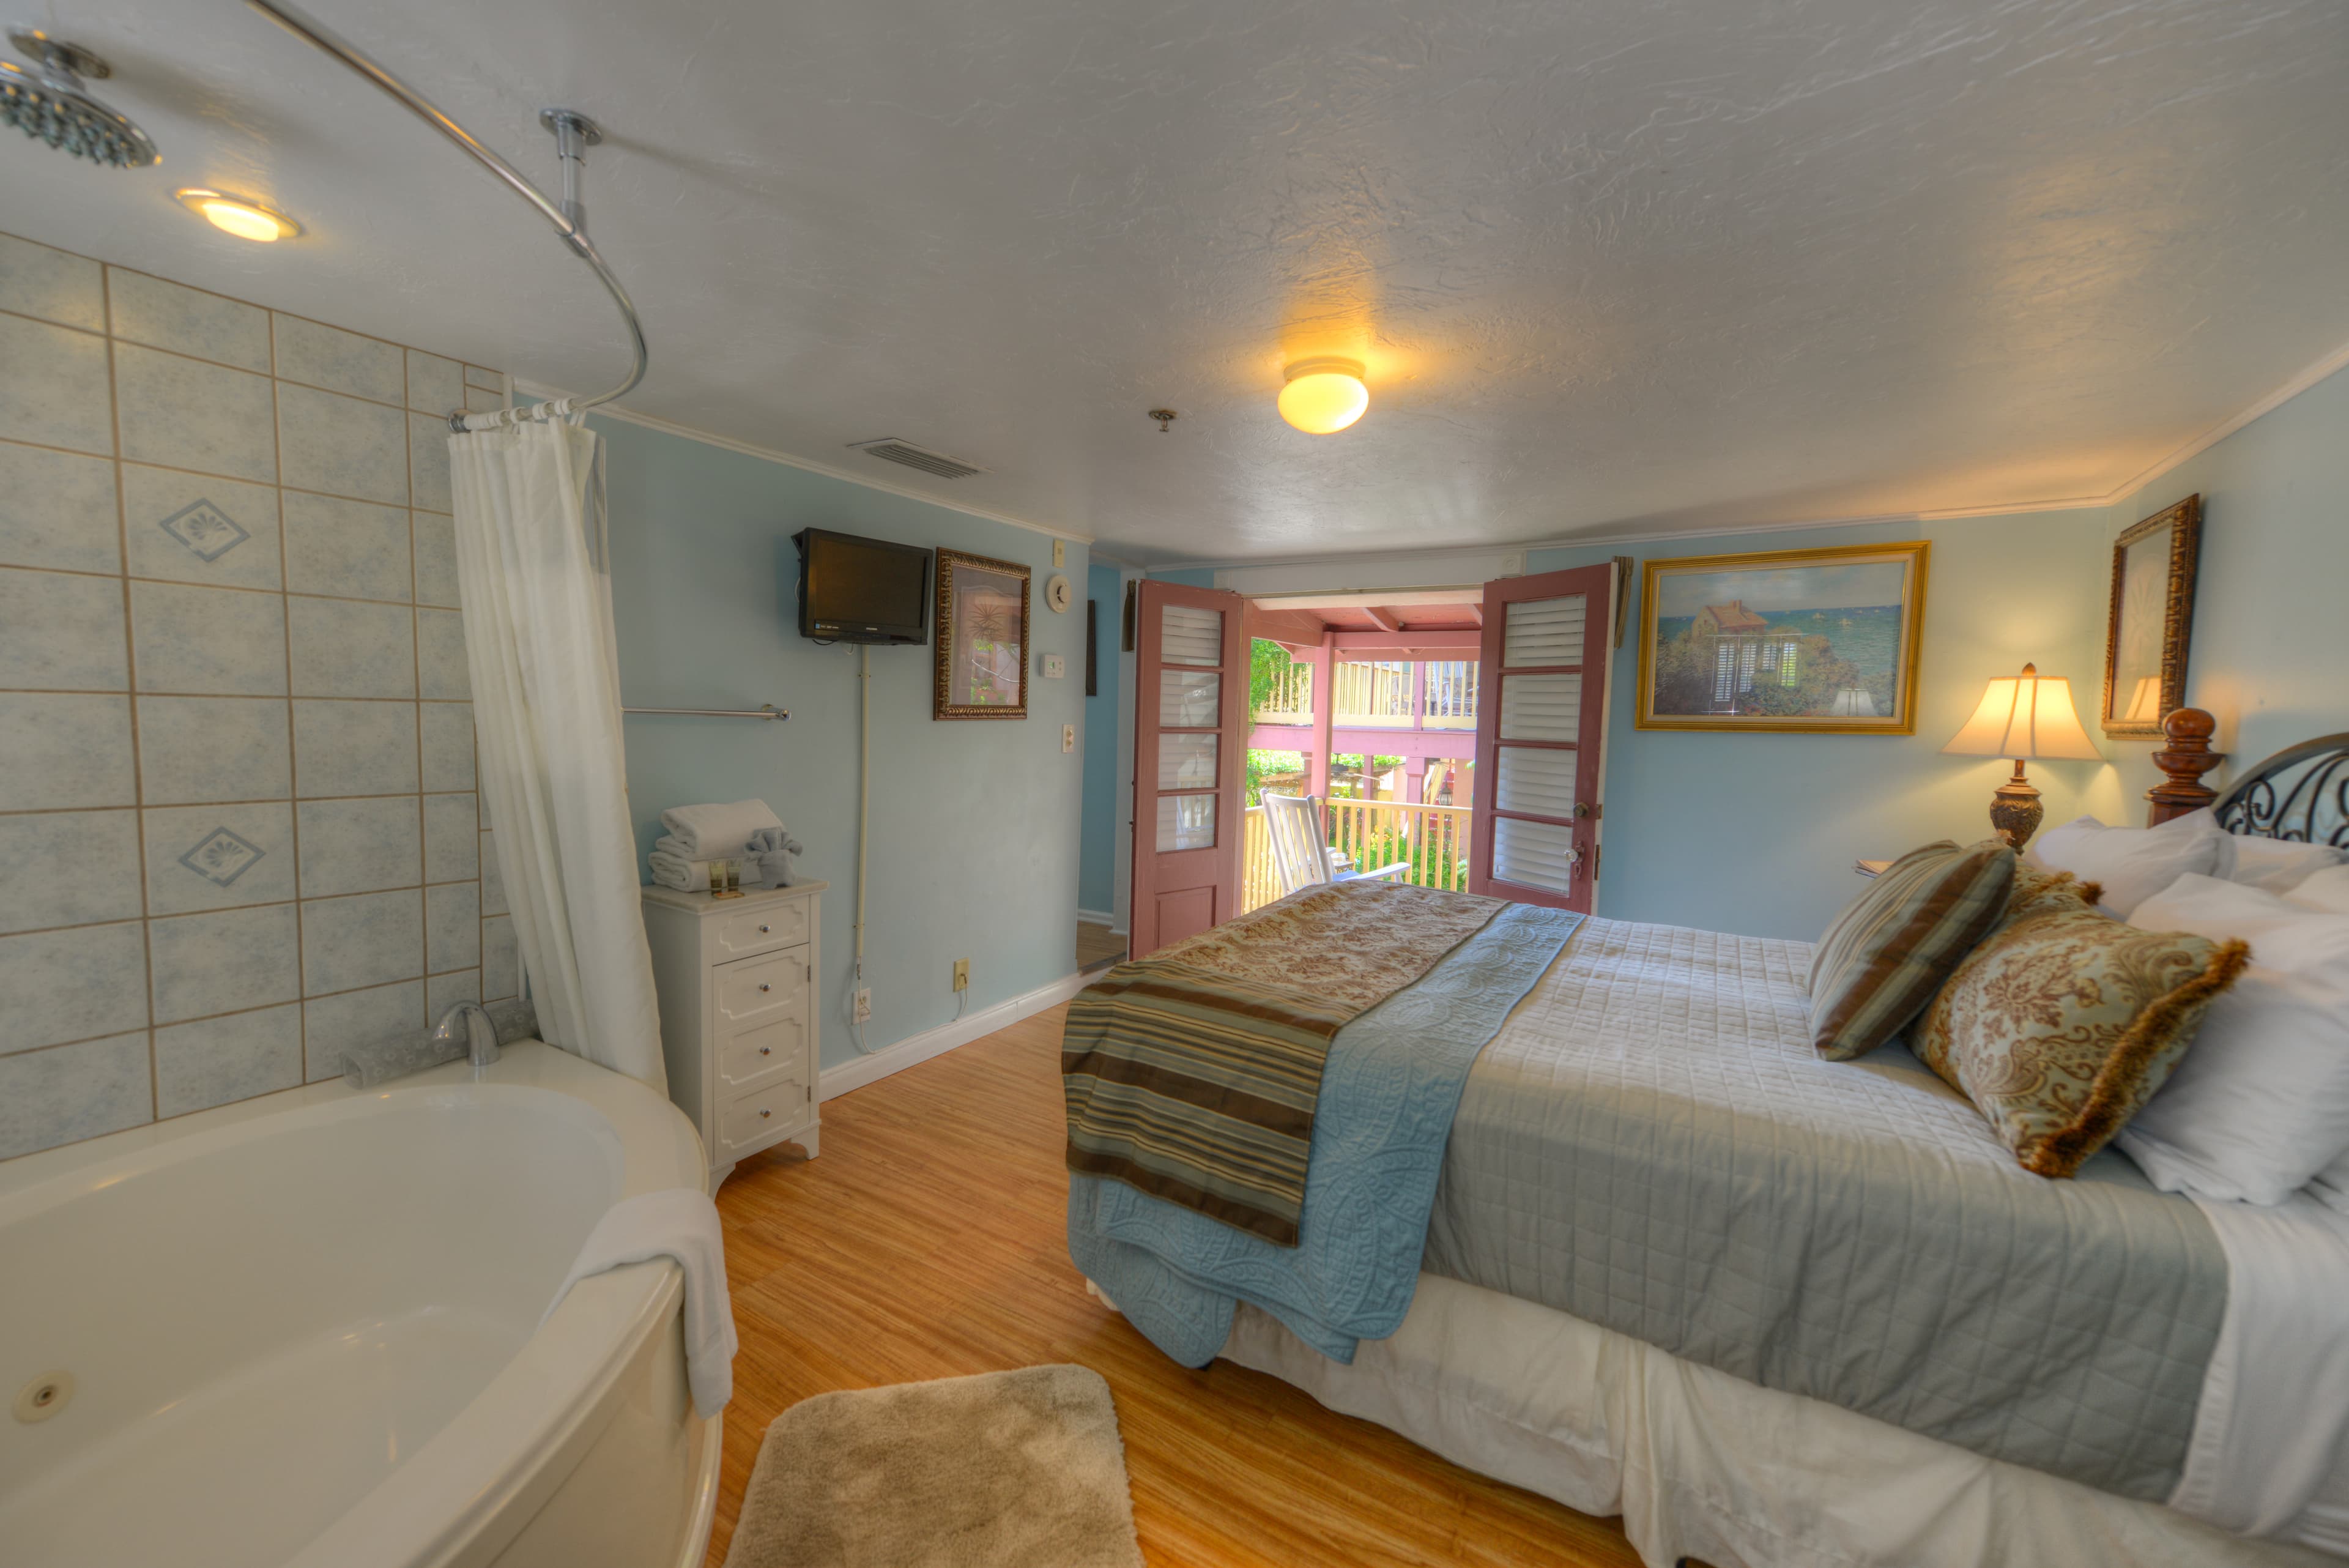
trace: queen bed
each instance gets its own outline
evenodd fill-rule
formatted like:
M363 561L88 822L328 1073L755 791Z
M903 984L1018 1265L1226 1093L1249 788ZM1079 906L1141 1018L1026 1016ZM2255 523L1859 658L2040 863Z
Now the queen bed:
M1794 1564L2317 1563L2349 1551L2349 1218L2303 1191L2265 1206L2158 1191L2128 1154L2108 1147L2063 1181L2027 1171L1975 1104L1896 1041L1853 1061L1820 1061L1812 1034L1811 945L1590 918L1511 971L1539 921L1472 940L1342 1029L1330 1046L1297 1245L1285 1251L1096 1175L1071 1176L1071 1251L1098 1289L1178 1360L1225 1358L1270 1373L1467 1466L1595 1514L1619 1514L1646 1563L1695 1556L1722 1568ZM2271 758L2216 805L2230 833L2282 841L2349 843L2349 736ZM1456 1079L1391 1066L1417 1054L1460 1059Z

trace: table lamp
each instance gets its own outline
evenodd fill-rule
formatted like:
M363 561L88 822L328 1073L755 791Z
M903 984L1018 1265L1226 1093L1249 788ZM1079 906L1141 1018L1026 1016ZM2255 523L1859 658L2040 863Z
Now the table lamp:
M2019 677L1992 679L1973 716L1942 751L1947 754L2009 757L2014 760L2013 776L1995 793L1989 815L1997 836L2019 854L2042 821L2044 812L2038 790L2026 780L2023 762L2037 759L2100 759L2101 755L2081 725L2074 707L2067 678L2039 677L2033 664L2025 664Z

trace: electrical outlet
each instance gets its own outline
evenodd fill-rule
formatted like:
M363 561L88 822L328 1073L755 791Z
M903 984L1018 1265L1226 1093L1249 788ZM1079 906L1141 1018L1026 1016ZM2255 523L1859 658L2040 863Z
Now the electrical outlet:
M1066 566L1065 553L1065 540L1054 539L1052 545L1052 565L1056 569Z
M953 965L953 990L957 992L968 991L969 981L969 961L966 959L957 959Z
M1076 735L1074 724L1071 723L1062 725L1061 750L1066 754L1075 752Z
M860 1023L870 1022L872 1008L872 994L869 987L855 991L854 1001L854 1022Z

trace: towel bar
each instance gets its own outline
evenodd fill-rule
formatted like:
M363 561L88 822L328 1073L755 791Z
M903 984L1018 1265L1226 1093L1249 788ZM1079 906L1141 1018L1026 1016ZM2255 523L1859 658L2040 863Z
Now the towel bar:
M720 710L659 707L623 707L623 714L665 714L745 718L778 721L788 720L789 711L780 710L771 704L765 704L756 710Z

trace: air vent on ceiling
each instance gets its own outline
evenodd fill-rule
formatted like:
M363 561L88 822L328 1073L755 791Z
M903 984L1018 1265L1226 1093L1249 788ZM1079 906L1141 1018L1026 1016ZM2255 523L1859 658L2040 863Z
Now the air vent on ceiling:
M945 479L958 479L988 472L980 466L892 437L849 443L851 447L876 458L918 470Z

